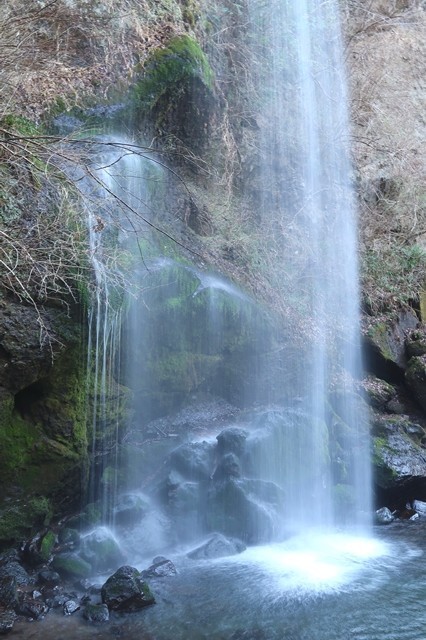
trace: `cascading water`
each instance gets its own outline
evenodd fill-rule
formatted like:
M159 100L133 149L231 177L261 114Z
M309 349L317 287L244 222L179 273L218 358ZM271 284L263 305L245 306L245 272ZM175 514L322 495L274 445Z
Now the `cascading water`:
M352 525L367 521L371 509L369 449L365 411L356 396L354 384L361 376L357 271L356 226L348 144L349 140L348 107L337 1L302 0L298 2L272 2L267 9L253 1L251 8L253 22L267 40L267 49L263 49L262 79L265 122L261 165L265 194L262 202L264 219L271 218L282 229L282 268L284 273L293 272L293 284L304 312L304 322L309 323L307 340L310 346L299 388L305 410L311 417L311 430L307 433L295 432L293 443L288 442L292 435L286 430L283 448L290 451L283 459L291 471L284 484L291 487L291 520L294 528L330 526L342 520L341 505L344 496L346 514L350 503ZM334 465L330 463L332 439L337 439L342 450L340 466L334 451ZM337 405L339 418L336 422L332 414ZM295 407L290 397L287 405ZM286 477L286 468L280 471Z

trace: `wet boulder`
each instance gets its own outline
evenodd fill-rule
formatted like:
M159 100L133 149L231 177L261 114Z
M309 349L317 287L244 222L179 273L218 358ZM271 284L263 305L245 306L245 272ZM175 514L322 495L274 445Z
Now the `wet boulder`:
M378 509L375 513L375 520L377 524L382 524L380 525L389 524L394 521L394 517L390 510L386 507L385 507Z
M394 386L374 376L370 375L364 379L362 383L366 398L370 406L379 410L386 410L388 403L394 399L395 399L397 392Z
M0 579L0 605L6 608L15 608L18 604L18 598L17 581L14 576L5 576Z
M61 580L60 575L55 571L48 569L46 569L39 572L38 577L39 584L50 587L53 587L59 584Z
M411 389L415 398L422 408L424 410L426 410L426 355L412 357L410 360L407 368L405 377L407 386Z
M411 421L405 416L378 416L373 424L373 474L376 485L382 489L391 489L408 483L414 480L423 480L426 476L426 453L421 443L425 435L424 429L419 425Z
M80 609L80 605L76 600L72 599L68 599L63 605L63 613L66 617L71 615Z
M177 574L176 568L173 562L165 558L159 557L158 559L154 559L153 564L147 569L141 572L141 577L144 579L169 577Z
M12 561L0 566L0 579L7 577L11 577L15 578L17 586L25 586L31 584L33 581L25 569L16 561Z
M131 525L140 521L149 509L149 503L147 499L140 494L127 494L119 497L119 498L113 510L113 514L114 520L117 525Z
M224 455L222 454L232 453L239 457L244 453L246 440L248 436L248 432L242 428L234 427L230 427L223 430L217 437L217 447L219 454Z
M85 607L83 611L83 616L87 621L97 623L101 623L109 621L109 612L108 608L106 604L92 604L88 603Z
M240 461L234 453L227 453L222 458L217 466L213 476L214 481L220 480L224 480L230 478L239 478L242 474Z
M60 574L68 578L88 578L92 573L92 566L75 552L68 552L66 553L62 553L55 556L52 563L52 568Z
M37 620L42 618L48 613L49 607L39 598L30 597L30 596L26 594L20 599L19 604L16 609L17 613L28 618L32 620Z
M189 553L188 552L188 557L195 560L207 559L211 559L235 555L243 552L246 548L245 544L240 540L235 538L228 538L221 534L216 533L201 545Z
M280 490L274 483L270 482L252 479L239 479L232 478L216 483L210 488L207 499L206 521L209 529L223 533L228 536L236 537L250 544L266 542L272 539L276 524L276 518L280 509Z
M212 472L213 461L214 457L214 444L206 442L195 442L182 445L173 451L170 456L170 463L172 468L182 475L185 479L193 481L208 481Z
M82 537L81 542L80 554L83 560L89 563L95 571L105 571L114 567L122 563L125 559L125 555L117 540L110 530L106 527L98 527Z
M103 603L107 605L108 609L123 612L134 612L155 603L155 599L148 585L143 579L140 572L136 568L129 566L123 566L116 571L105 583L102 587L101 594Z

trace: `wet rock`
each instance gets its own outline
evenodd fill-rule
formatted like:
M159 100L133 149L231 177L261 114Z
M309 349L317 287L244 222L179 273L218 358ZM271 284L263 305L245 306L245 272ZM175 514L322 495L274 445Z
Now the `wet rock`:
M409 358L416 356L421 356L426 355L426 331L424 327L416 329L407 332L405 341L406 351Z
M178 471L185 479L195 481L209 480L212 471L214 452L214 445L206 442L197 442L183 445L174 450L170 456L170 461L172 468Z
M407 358L405 340L406 332L417 328L418 322L418 318L414 311L406 309L398 312L393 317L369 318L369 326L364 328L364 336L368 349L368 358L376 365L375 369L382 367L386 367L388 374L391 373L395 378L402 374L407 364Z
M86 561L73 552L68 552L70 553L59 554L54 557L52 564L53 569L57 571L60 574L72 578L88 578L92 573L92 566Z
M228 538L218 533L212 536L204 543L186 555L190 558L195 560L206 559L210 559L224 557L238 554L244 551L246 547L242 541L235 538Z
M372 375L366 377L362 383L368 401L371 406L376 409L384 410L387 404L390 401L395 398L397 392L394 386Z
M413 500L413 508L419 515L426 516L426 502L421 501L417 500Z
M13 610L9 609L10 610L0 611L0 635L4 635L12 631L15 622L17 618L16 614Z
M47 570L40 571L38 575L38 579L41 584L51 587L55 586L59 584L61 580L60 576L57 572L52 570L46 569Z
M7 576L15 578L18 586L25 586L31 584L33 581L27 572L17 561L12 561L0 567L0 579Z
M8 608L15 608L18 604L17 579L13 576L5 576L2 578L0 578L0 604Z
M243 479L231 478L225 481L215 483L210 489L207 498L206 521L210 530L220 532L228 536L239 538L248 543L253 544L270 541L274 532L278 515L282 511L283 498L281 490L274 483L260 480L243 478Z
M122 563L125 559L125 555L116 539L110 530L106 527L99 527L82 537L81 542L80 554L83 559L90 564L95 571L106 571Z
M49 608L44 602L39 599L32 598L28 596L24 596L20 601L18 606L16 610L18 614L22 615L28 618L33 620L37 620L43 618L46 614L48 612Z
M114 522L119 525L128 525L137 523L149 510L149 503L147 499L139 494L128 494L120 497L117 502L113 510Z
M155 603L155 599L149 588L148 584L144 581L140 573L137 569L130 566L123 566L114 573L103 585L101 594L103 603L107 605L108 609L123 612L133 612Z
M217 447L220 454L232 453L239 457L244 453L245 443L248 436L248 432L241 428L231 427L223 430L216 438L218 443Z
M421 426L414 423L404 416L379 416L373 424L373 469L375 482L381 489L389 489L405 484L409 481L417 479L423 479L426 475L426 451L416 442L421 440L424 435L424 431Z
M63 611L64 615L68 616L71 615L80 609L80 604L74 600L67 600L63 605Z
M59 543L63 546L67 546L70 550L78 547L80 543L80 533L76 529L65 527L58 532L58 539Z
M100 623L109 621L109 612L108 608L106 604L87 604L83 611L83 617L90 622Z
M53 552L57 539L55 533L52 531L48 531L43 534L38 534L25 545L24 554L25 561L29 564L34 567L47 563L51 560Z
M378 524L389 524L394 521L394 517L391 512L387 507L382 507L384 508L378 509L375 513L375 519Z
M172 561L165 558L160 559L153 563L148 569L141 572L141 576L143 579L156 578L169 577L177 574L176 568Z
M426 408L426 355L420 356L412 357L409 362L406 372L406 382L408 386L412 391L416 399L424 411Z
M237 478L241 477L241 465L239 460L234 453L226 453L220 461L213 475L213 480L224 480L230 478Z

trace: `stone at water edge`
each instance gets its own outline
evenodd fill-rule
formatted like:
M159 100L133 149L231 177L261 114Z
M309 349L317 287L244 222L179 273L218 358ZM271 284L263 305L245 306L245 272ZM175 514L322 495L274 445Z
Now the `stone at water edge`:
M247 547L239 539L233 538L228 538L221 534L217 533L210 537L210 539L186 555L188 557L195 560L204 559L211 559L229 556L238 554L244 551Z
M143 579L140 572L135 568L127 565L120 568L106 581L101 590L102 602L108 606L108 609L123 612L133 612L155 603L155 599L148 585Z
M97 622L95 623L107 622L109 619L109 612L108 608L106 604L87 604L83 612L83 617L90 622Z
M160 557L160 559L155 558L152 565L147 569L141 572L141 576L145 579L150 578L159 578L172 576L178 573L175 566L172 561L165 558Z
M384 507L376 511L375 515L376 521L379 524L389 524L394 521L394 517L391 512L387 507Z
M16 613L12 610L6 610L1 612L0 613L0 635L4 635L12 631L15 622L17 618Z
M91 565L76 554L72 552L55 555L52 564L52 568L66 577L75 578L87 578L93 573Z
M414 500L412 505L414 510L420 515L422 516L426 516L426 502L421 501L417 500Z

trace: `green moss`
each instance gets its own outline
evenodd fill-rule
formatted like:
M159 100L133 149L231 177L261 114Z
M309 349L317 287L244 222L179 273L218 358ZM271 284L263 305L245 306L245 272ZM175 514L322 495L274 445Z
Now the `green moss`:
M197 77L208 89L213 90L214 75L205 55L197 42L188 35L174 37L164 49L157 49L152 55L145 66L144 75L135 88L135 100L146 110L152 110L166 92L174 91L179 94L188 88L189 84Z
M22 538L27 537L36 531L39 527L48 525L52 516L52 506L49 500L44 496L34 496L26 501L19 501L9 507L5 508L0 511L0 547L4 546Z
M54 547L56 543L56 536L53 531L48 531L43 537L41 541L40 548L40 555L43 562L47 562L50 560Z
M92 568L90 564L75 554L71 553L67 554L56 555L52 563L52 567L61 574L73 578L88 578L92 573Z

